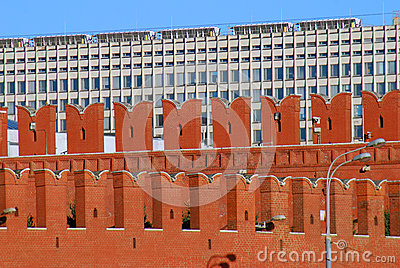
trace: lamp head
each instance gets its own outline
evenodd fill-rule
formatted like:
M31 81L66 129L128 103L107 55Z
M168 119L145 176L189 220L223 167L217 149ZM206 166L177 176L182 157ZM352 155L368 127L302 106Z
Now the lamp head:
M371 157L370 153L362 153L358 155L357 155L351 160L352 162L356 161L363 162L369 161L371 158Z
M284 215L275 215L277 216L273 216L271 220L272 221L277 221L286 220L286 216Z
M367 148L372 147L376 148L380 148L384 146L386 142L383 138L379 138L377 139L376 139L370 142L366 145Z
M12 207L6 209L4 209L1 214L2 215L12 214L16 212L16 208Z

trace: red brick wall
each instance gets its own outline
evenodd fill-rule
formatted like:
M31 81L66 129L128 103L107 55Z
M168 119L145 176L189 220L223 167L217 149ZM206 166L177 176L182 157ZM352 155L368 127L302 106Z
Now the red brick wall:
M19 151L19 155L42 155L46 154L46 145L48 154L56 154L56 148L55 138L56 128L56 112L57 106L45 105L35 112L31 111L28 107L20 106L17 107L18 115ZM34 122L36 123L36 131L30 131L30 124Z
M400 140L400 126L399 122L400 118L399 114L400 112L400 91L397 90L388 92L382 99L378 99L374 93L366 91L362 91L363 109L364 129L364 133L371 132L372 136L371 140L382 137L386 140L391 141Z
M152 102L142 102L132 107L131 105L122 103L114 103L115 119L115 126L116 148L116 152L127 151L133 151L152 150L153 146L152 142L153 136L152 126L153 114Z
M201 148L201 118L202 114L201 107L201 99L191 99L183 103L181 107L178 107L177 104L169 100L162 100L163 108L164 130L164 147L166 150L171 149L190 149Z
M262 123L263 139L263 144L286 145L291 145L300 144L300 96L292 95L285 98L281 101L277 103L269 97L261 96ZM275 119L274 117L275 113L280 113L280 119Z
M351 116L351 93L342 92L334 96L330 101L326 101L322 96L314 94L310 94L311 98L312 116L320 118L320 124L314 123L313 143L339 143L350 142L352 141ZM321 128L321 133L315 133L315 128Z
M100 103L90 105L84 109L82 107L71 105L66 105L67 135L67 150L69 154L76 153L85 153L104 152L104 104Z
M7 156L8 154L8 138L7 134L8 126L8 108L6 107L1 107L0 110L0 156Z
M272 260L259 261L266 246L268 256L273 251L297 252L301 255L305 251L315 251L318 260L325 248L322 223L319 218L319 208L315 201L324 197L324 183L320 180L313 186L303 178L286 179L280 182L270 177L253 177L253 181L247 181L239 175L231 176L222 185L219 174L213 182L201 183L204 174L198 174L191 186L208 186L194 189L185 188L189 191L230 188L227 200L228 219L233 227L223 231L216 227L217 219L221 217L221 210L212 202L200 206L198 215L199 229L183 230L181 225L183 208L164 203L146 213L158 208L162 220L161 229L145 229L143 218L145 196L140 185L149 178L145 173L135 177L125 172L93 174L89 171L65 172L58 176L49 170L35 170L30 174L27 170L18 179L12 170L1 169L0 174L0 208L18 206L18 215L9 215L5 229L0 229L3 238L7 245L0 253L5 266L13 265L20 266L53 266L66 264L70 266L92 265L156 267L188 267L212 265L227 261L231 267L264 267L268 265L298 267L310 267L310 262L279 262L276 252ZM340 253L355 250L361 254L365 251L372 251L371 259L377 256L397 256L400 246L397 239L384 236L383 198L388 194L388 184L384 182L379 190L369 181L350 182L348 190L335 182L331 192L335 197L335 209L332 215L335 219L336 227L332 248ZM295 233L290 232L293 222L289 219L275 223L273 232L256 232L254 228L256 209L252 184L260 179L267 191L273 195L273 205L266 200L261 202L261 206L270 205L270 215L293 215L304 226ZM360 210L365 210L368 216L364 217L362 212L358 213L359 232L370 237L352 235L352 207L347 204L350 191L356 191ZM29 211L26 201L26 194L32 181L36 186L32 196L36 201L35 228L27 228L27 218ZM75 188L74 200L77 206L77 220L79 228L67 228L66 221L69 210L68 192L70 187ZM182 185L190 179L184 175L173 182L164 173L158 173L158 190L163 192L176 183ZM107 209L108 198L104 187L110 175L112 179L112 197L115 201L115 213ZM364 267L367 263L360 258L360 262L345 262L338 258L337 265ZM291 203L288 194L301 196L303 209L298 209L298 204ZM338 249L335 243L344 239L349 247L345 251ZM235 261L227 259L226 254L235 254ZM313 264L320 266L325 265L322 261ZM202 192L197 198L207 198ZM361 227L366 221L368 228ZM68 181L73 181L74 185L69 186ZM171 208L175 216L171 217ZM109 223L115 221L115 227ZM24 254L20 253L23 247Z

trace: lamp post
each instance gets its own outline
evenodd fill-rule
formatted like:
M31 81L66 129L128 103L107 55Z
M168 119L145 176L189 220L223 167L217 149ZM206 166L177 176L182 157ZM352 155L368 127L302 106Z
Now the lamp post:
M325 241L326 251L326 268L332 268L332 257L331 244L330 221L330 188L331 180L335 172L342 166L351 162L359 161L360 162L365 162L371 159L371 155L368 153L362 153L353 157L353 159L344 162L340 164L334 169L332 173L330 172L335 162L341 157L354 152L358 151L362 149L374 147L375 148L382 148L385 144L385 139L379 138L370 142L365 146L358 148L342 154L335 158L332 162L328 170L326 180L327 178L327 183L326 190L327 188L326 199L326 215L327 213L326 222L326 237Z

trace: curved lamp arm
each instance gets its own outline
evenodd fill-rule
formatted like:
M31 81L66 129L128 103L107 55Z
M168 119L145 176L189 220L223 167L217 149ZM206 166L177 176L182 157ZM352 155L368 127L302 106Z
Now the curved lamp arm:
M366 146L359 148L343 153L334 159L331 164L328 170L327 177L328 181L330 177L331 177L330 174L331 169L336 161L341 157L354 152L367 148L367 146ZM335 172L334 170L333 173Z

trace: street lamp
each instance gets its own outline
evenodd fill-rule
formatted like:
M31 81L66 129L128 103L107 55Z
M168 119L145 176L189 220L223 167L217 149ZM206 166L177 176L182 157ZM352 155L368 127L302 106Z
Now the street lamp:
M329 168L327 174L327 183L326 190L327 188L326 201L326 215L327 213L326 222L326 237L325 241L326 249L326 268L332 268L332 257L331 244L330 221L330 188L331 180L335 172L342 166L351 162L359 161L360 162L365 162L371 160L371 155L368 153L362 153L353 157L353 159L344 162L340 164L334 169L331 174L331 170L335 162L341 157L354 152L358 151L362 149L374 147L375 148L382 148L385 144L385 139L379 138L370 142L366 145L360 148L355 149L340 155L334 159Z

